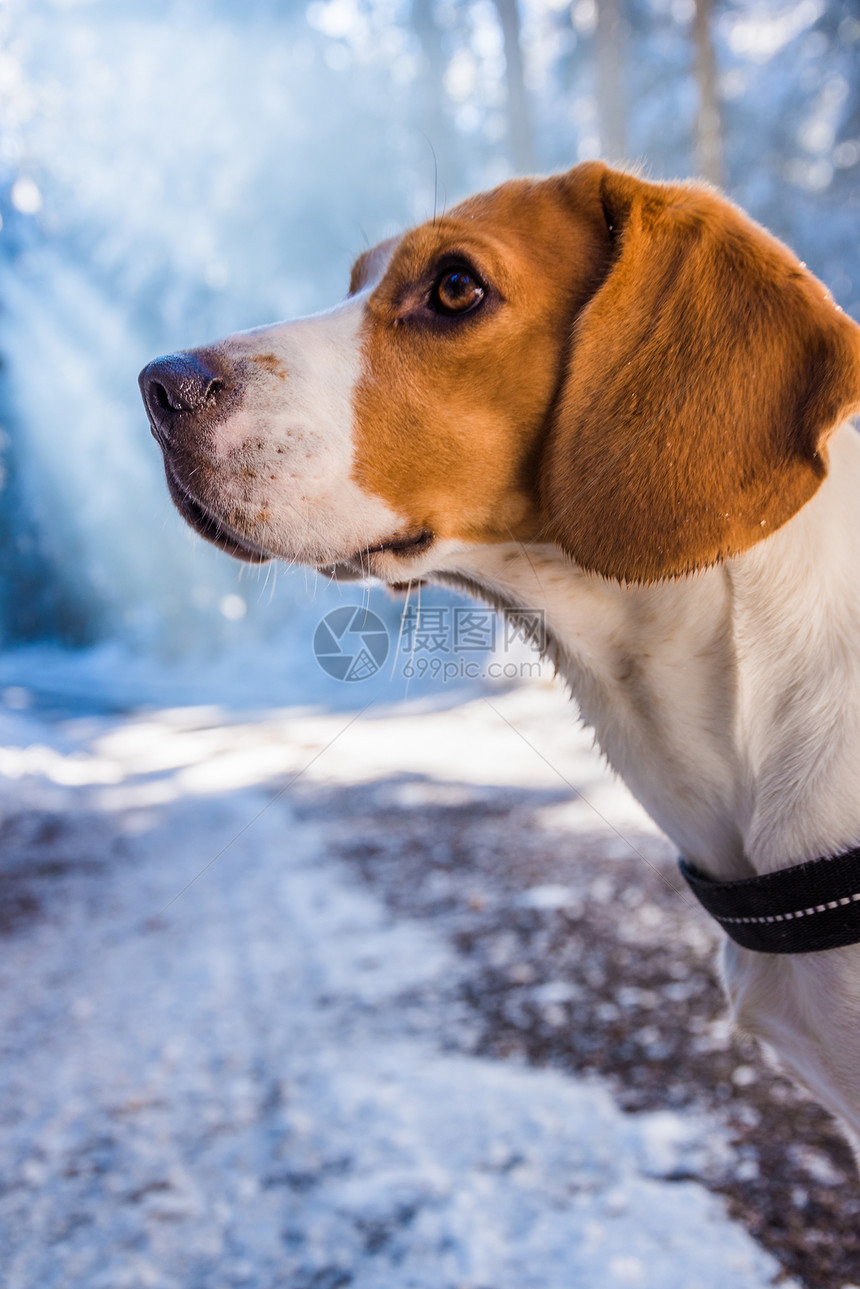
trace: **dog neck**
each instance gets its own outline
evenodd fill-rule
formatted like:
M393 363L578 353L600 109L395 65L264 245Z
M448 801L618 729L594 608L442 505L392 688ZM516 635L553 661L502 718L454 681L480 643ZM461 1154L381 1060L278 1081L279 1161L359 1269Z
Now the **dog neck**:
M516 607L543 609L554 656L606 758L679 850L711 875L723 879L741 878L843 850L860 842L860 521L860 437L846 424L831 441L829 474L813 499L784 527L743 555L689 577L652 586L624 586L581 572L553 546L488 545L452 555L442 580L460 582L489 599Z

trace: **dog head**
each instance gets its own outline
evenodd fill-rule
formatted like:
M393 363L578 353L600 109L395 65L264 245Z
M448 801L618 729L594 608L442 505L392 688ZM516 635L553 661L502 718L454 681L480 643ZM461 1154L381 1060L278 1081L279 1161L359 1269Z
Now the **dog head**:
M827 433L860 404L860 329L835 306L825 289L786 248L708 187L695 184L653 184L593 162L544 180L513 180L359 257L346 302L323 314L238 334L212 346L156 360L141 373L141 387L175 502L192 526L233 555L256 562L273 557L400 582L430 575L464 548L502 542L554 541L581 567L619 580L641 582L677 576L740 553L784 524L814 493L825 474Z

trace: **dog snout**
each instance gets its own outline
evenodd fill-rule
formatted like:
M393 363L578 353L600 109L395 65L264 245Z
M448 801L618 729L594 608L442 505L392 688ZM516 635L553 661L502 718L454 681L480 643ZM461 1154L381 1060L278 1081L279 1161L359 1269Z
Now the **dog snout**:
M180 418L188 419L214 410L226 385L218 371L200 356L192 353L179 353L158 358L147 365L140 374L139 383L153 434L163 447L168 446L172 435Z

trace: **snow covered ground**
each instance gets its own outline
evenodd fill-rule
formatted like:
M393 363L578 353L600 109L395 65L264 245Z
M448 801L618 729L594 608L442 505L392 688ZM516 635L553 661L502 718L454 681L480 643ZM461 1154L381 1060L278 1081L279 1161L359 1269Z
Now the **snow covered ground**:
M0 891L4 892L0 965L0 1279L7 1289L213 1289L230 1286L276 1289L611 1289L614 1285L667 1289L763 1289L779 1277L777 1265L727 1214L722 1200L682 1175L690 1160L723 1148L713 1124L698 1114L622 1114L602 1082L468 1054L470 1018L457 995L461 964L452 946L427 923L396 916L324 842L320 824L296 805L295 792L348 790L415 771L426 795L468 793L469 784L560 788L559 771L589 798L547 808L571 835L602 830L612 848L654 832L633 802L611 781L550 686L481 697L459 708L336 714L295 709L253 717L200 708L56 720L0 708Z

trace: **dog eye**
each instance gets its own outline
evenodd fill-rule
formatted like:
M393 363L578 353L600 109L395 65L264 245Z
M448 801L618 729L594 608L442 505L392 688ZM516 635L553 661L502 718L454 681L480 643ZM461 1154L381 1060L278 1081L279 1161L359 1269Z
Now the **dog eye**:
M485 292L484 288L471 271L462 267L456 267L445 271L435 283L430 294L429 305L434 312L448 316L465 314L476 308L484 298Z

